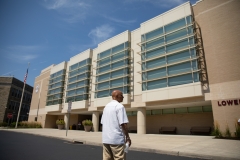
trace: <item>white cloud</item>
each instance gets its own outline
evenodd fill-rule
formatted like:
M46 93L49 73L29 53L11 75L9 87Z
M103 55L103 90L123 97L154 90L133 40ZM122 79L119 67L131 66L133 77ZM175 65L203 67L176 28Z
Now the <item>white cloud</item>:
M103 16L106 18L117 23L121 23L127 25L128 25L132 24L136 22L136 20L122 20L115 18L107 16Z
M73 23L78 22L81 20L85 19L86 15L89 10L90 5L85 2L82 1L84 0L44 0L45 3L44 4L45 7L50 10L54 10L58 12L60 14L64 21L68 22L69 23Z
M173 7L181 4L188 1L189 0L126 0L123 2L127 3L138 2L145 2L150 3L157 6L164 8Z
M9 75L7 76L11 75L9 76L13 75L11 73L15 72L21 69L16 69L18 70L15 70L2 74L2 76L6 76Z
M103 25L99 27L94 28L96 29L91 30L89 34L88 35L93 41L93 42L95 45L107 39L112 36L113 32L114 32L114 28L109 25Z
M31 61L32 60L38 57L38 56L37 52L42 49L40 46L26 46L20 45L17 45L13 46L9 46L5 49L4 49L1 51L2 55L3 56L11 60L13 60L20 63L25 62Z

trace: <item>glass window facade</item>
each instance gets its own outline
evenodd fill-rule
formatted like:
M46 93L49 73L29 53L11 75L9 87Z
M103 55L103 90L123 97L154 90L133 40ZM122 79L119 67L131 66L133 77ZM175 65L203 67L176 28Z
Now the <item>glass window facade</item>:
M89 58L84 60L70 66L69 68L69 72L67 88L66 95L66 99L65 103L69 102L70 101L74 102L77 101L88 100L89 94L89 82L91 67L91 58Z
M47 98L46 103L47 106L52 105L60 104L62 103L63 95L64 86L65 76L66 70L64 69L62 70L61 70L55 73L50 75L50 78L49 82Z
M172 23L145 34L141 35L141 48L142 70L142 91L185 84L197 82L199 81L199 77L197 59L195 47L194 36L193 31L192 16L188 16Z
M110 96L113 90L121 90L124 94L129 93L129 76L130 54L129 49L130 45L128 41L98 54L98 56L96 74L95 98L98 98Z

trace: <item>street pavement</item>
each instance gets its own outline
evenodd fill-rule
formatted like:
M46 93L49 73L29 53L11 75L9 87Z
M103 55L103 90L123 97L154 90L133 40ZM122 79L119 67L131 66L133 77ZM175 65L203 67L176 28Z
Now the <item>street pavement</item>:
M215 139L213 136L204 136L182 135L174 135L152 134L145 134L141 135L133 133L129 133L132 141L132 145L129 150L139 151L179 156L199 158L207 159L222 160L231 160L240 159L240 140ZM66 137L66 130L50 129L12 129L0 128L0 130L15 132L25 133L63 139L67 141L75 142L79 142L85 144L91 145L102 146L102 136L101 132L86 132L78 130L69 130Z
M50 137L41 136L15 132L9 132L0 130L0 135L1 139L0 144L0 159L3 160L101 160L103 156L103 147L77 143L74 143L63 140ZM146 152L136 151L131 150L131 151L127 153L127 160L201 160L197 158L168 155Z

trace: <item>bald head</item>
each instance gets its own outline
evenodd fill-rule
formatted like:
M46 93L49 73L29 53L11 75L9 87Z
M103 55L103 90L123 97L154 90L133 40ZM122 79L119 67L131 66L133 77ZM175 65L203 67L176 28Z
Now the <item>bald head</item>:
M122 92L119 90L114 90L112 93L112 98L113 100L117 100L118 102L122 102L124 97L123 96Z

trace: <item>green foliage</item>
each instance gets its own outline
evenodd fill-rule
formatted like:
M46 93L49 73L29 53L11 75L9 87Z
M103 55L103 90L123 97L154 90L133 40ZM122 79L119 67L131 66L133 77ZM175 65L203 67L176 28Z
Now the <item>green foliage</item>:
M3 127L7 127L8 125L9 124L5 122L1 122L0 124L0 128L2 126Z
M91 120L85 119L87 120L83 120L82 122L83 126L93 126L93 124Z
M214 130L212 131L211 135L216 137L217 138L222 138L223 137L221 131L220 131L218 123L216 122L214 126Z
M42 126L40 122L34 122L36 121L30 122L26 121L22 121L18 123L18 128L42 128ZM10 127L14 128L16 124L16 122L14 122L10 124Z
M13 127L11 128L15 127L16 123L17 122L13 122L10 124L10 127Z
M228 125L226 126L225 137L230 138L232 137L231 134L230 130Z
M238 123L236 123L235 126L236 131L235 134L236 137L240 138L240 125L239 127Z
M65 123L63 119L58 119L57 121L56 119L56 124L59 125L64 125Z

